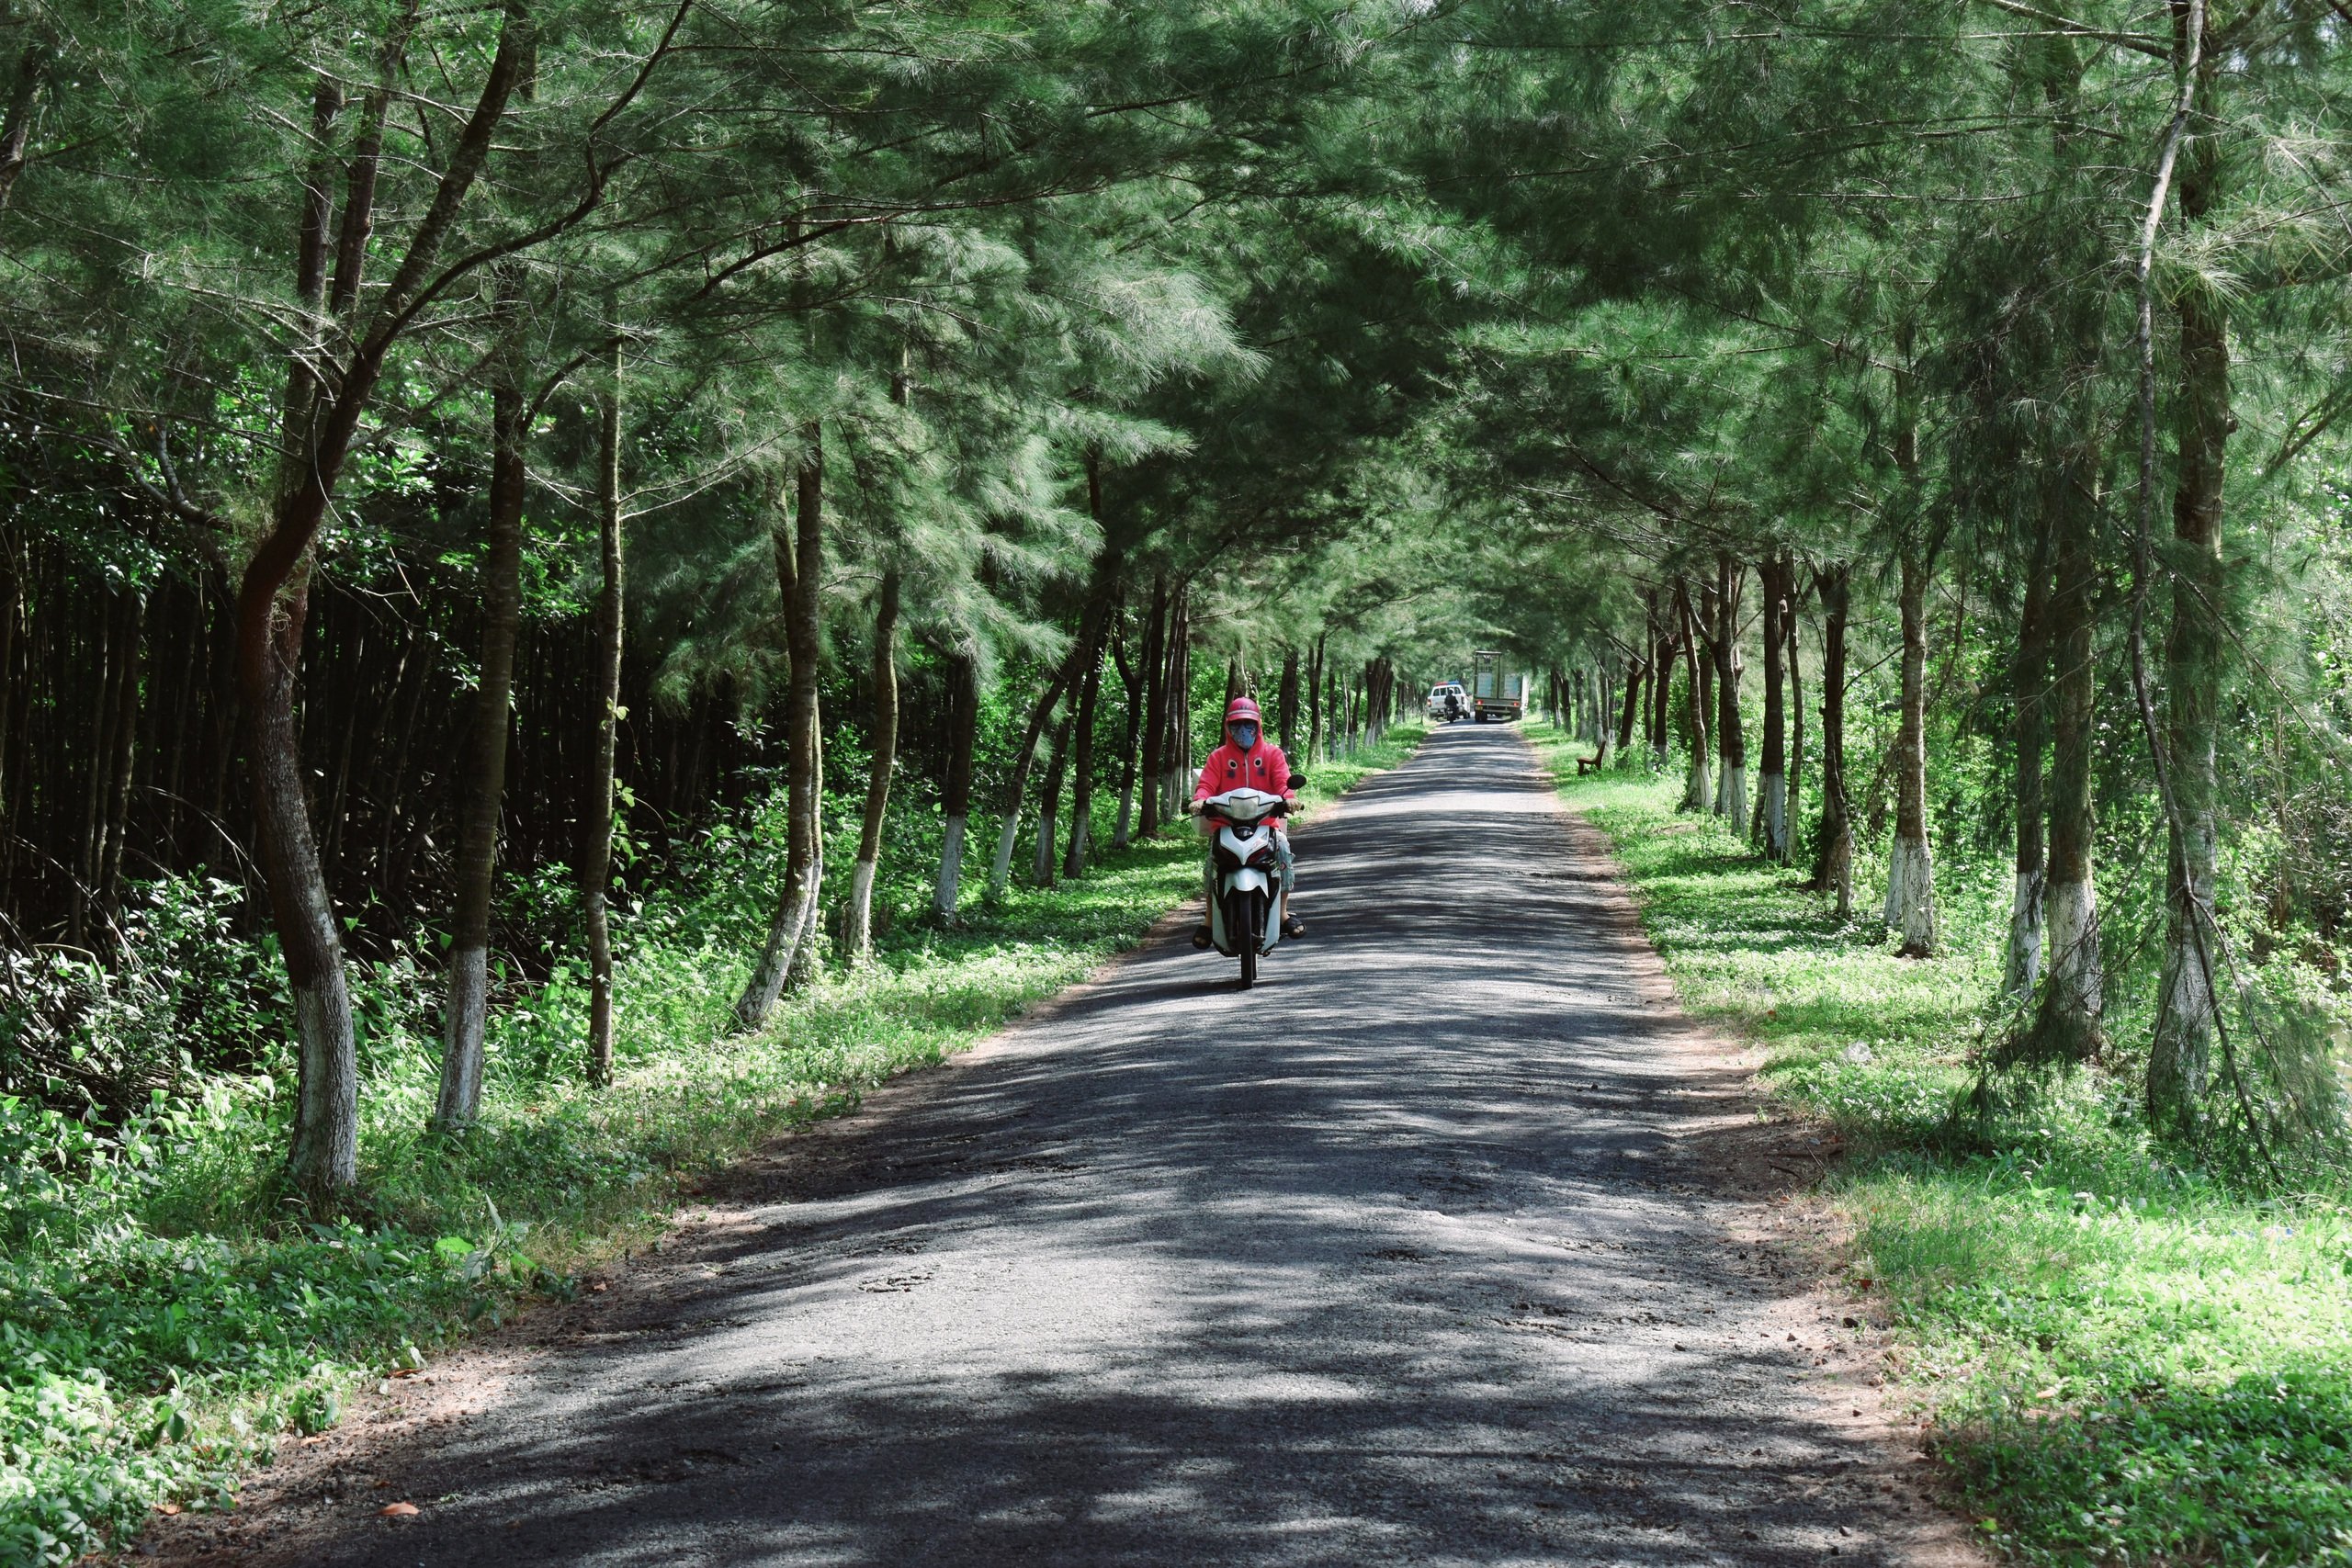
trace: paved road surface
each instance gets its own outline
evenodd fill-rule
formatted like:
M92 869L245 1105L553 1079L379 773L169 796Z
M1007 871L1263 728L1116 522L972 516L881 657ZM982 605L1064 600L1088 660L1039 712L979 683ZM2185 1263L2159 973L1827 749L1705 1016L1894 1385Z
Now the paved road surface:
M1590 832L1563 815L1515 730L1458 726L1300 835L1308 942L1283 949L1246 1002L1230 988L1235 964L1167 939L956 1066L895 1085L857 1116L792 1141L739 1179L739 1201L665 1262L532 1331L552 1349L483 1351L438 1372L441 1418L291 1471L228 1555L340 1564L1675 1564L1963 1561L1951 1528L1915 1500L1917 1465L1883 1438L1840 1309L1804 1293L1786 1248L1758 1243L1792 1133L1758 1127L1734 1059L1682 1024ZM222 1540L201 1530L161 1543L171 1556ZM401 1496L424 1509L405 1524L373 1517Z

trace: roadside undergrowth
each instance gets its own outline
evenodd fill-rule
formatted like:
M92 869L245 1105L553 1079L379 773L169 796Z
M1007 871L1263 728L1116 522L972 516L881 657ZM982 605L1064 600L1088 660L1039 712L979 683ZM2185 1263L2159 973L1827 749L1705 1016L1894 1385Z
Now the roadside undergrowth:
M586 988L562 971L503 1011L494 1024L481 1122L458 1138L425 1133L437 1072L435 975L411 955L356 975L363 1035L362 1197L332 1224L308 1222L287 1201L277 1175L291 1095L286 1074L218 1078L105 1133L20 1100L0 1101L0 1564L62 1563L128 1540L150 1509L232 1506L238 1477L285 1437L332 1427L355 1385L422 1367L435 1348L503 1320L534 1297L569 1295L577 1273L657 1234L678 1201L716 1169L798 1124L851 1109L876 1084L964 1049L1137 941L1154 920L1197 892L1199 847L1186 829L1098 859L1086 876L1052 889L1018 888L954 930L909 926L879 941L874 963L828 973L753 1037L729 1037L724 1026L758 936L758 905L710 876L632 911L617 982L616 1083L599 1093L582 1083ZM1309 809L1411 753L1422 731L1408 726L1351 756L1317 765L1303 795Z
M1998 993L2007 869L1957 858L1936 868L1947 955L1923 963L1895 959L1868 898L1882 868L1858 865L1858 920L1844 926L1794 870L1764 866L1727 826L1675 811L1680 780L1634 770L1576 777L1577 746L1553 728L1530 727L1567 801L1611 839L1637 894L1644 924L1691 1013L1733 1027L1764 1051L1761 1084L1776 1107L1835 1127L1848 1154L1823 1194L1852 1225L1847 1283L1883 1301L1893 1325L1898 1381L1991 1545L2033 1564L2352 1563L2352 1220L2340 1190L2283 1194L2239 1187L2147 1136L2125 1084L2086 1073L2004 1111L1954 1114L1974 1077L1971 1052L2005 1021Z

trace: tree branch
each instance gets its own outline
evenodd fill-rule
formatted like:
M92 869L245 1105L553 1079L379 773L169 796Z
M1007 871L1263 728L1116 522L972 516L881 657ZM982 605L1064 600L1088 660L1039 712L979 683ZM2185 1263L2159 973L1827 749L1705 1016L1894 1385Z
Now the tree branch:
M2159 42L2141 35L2115 32L2088 26L2019 0L1978 0L2002 11L2053 27L2066 33L2106 42L2170 62L2173 51Z

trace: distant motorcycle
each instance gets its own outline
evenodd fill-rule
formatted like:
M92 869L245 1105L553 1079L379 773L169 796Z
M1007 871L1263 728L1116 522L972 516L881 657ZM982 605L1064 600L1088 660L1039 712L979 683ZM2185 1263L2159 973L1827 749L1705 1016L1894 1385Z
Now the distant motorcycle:
M1211 943L1221 954L1240 959L1242 988L1254 985L1260 958L1278 946L1286 909L1274 840L1274 823L1286 808L1282 796L1243 786L1203 800L1200 810L1218 824L1211 844L1216 883L1208 911ZM1303 776L1294 772L1294 784Z

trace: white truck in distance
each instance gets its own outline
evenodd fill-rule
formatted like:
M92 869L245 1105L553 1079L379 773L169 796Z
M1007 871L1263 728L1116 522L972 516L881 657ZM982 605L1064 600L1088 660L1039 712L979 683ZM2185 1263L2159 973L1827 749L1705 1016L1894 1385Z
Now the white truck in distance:
M1474 671L1471 693L1474 720L1483 723L1491 719L1512 722L1521 719L1528 685L1528 675L1505 669L1501 652L1479 651L1474 654Z

